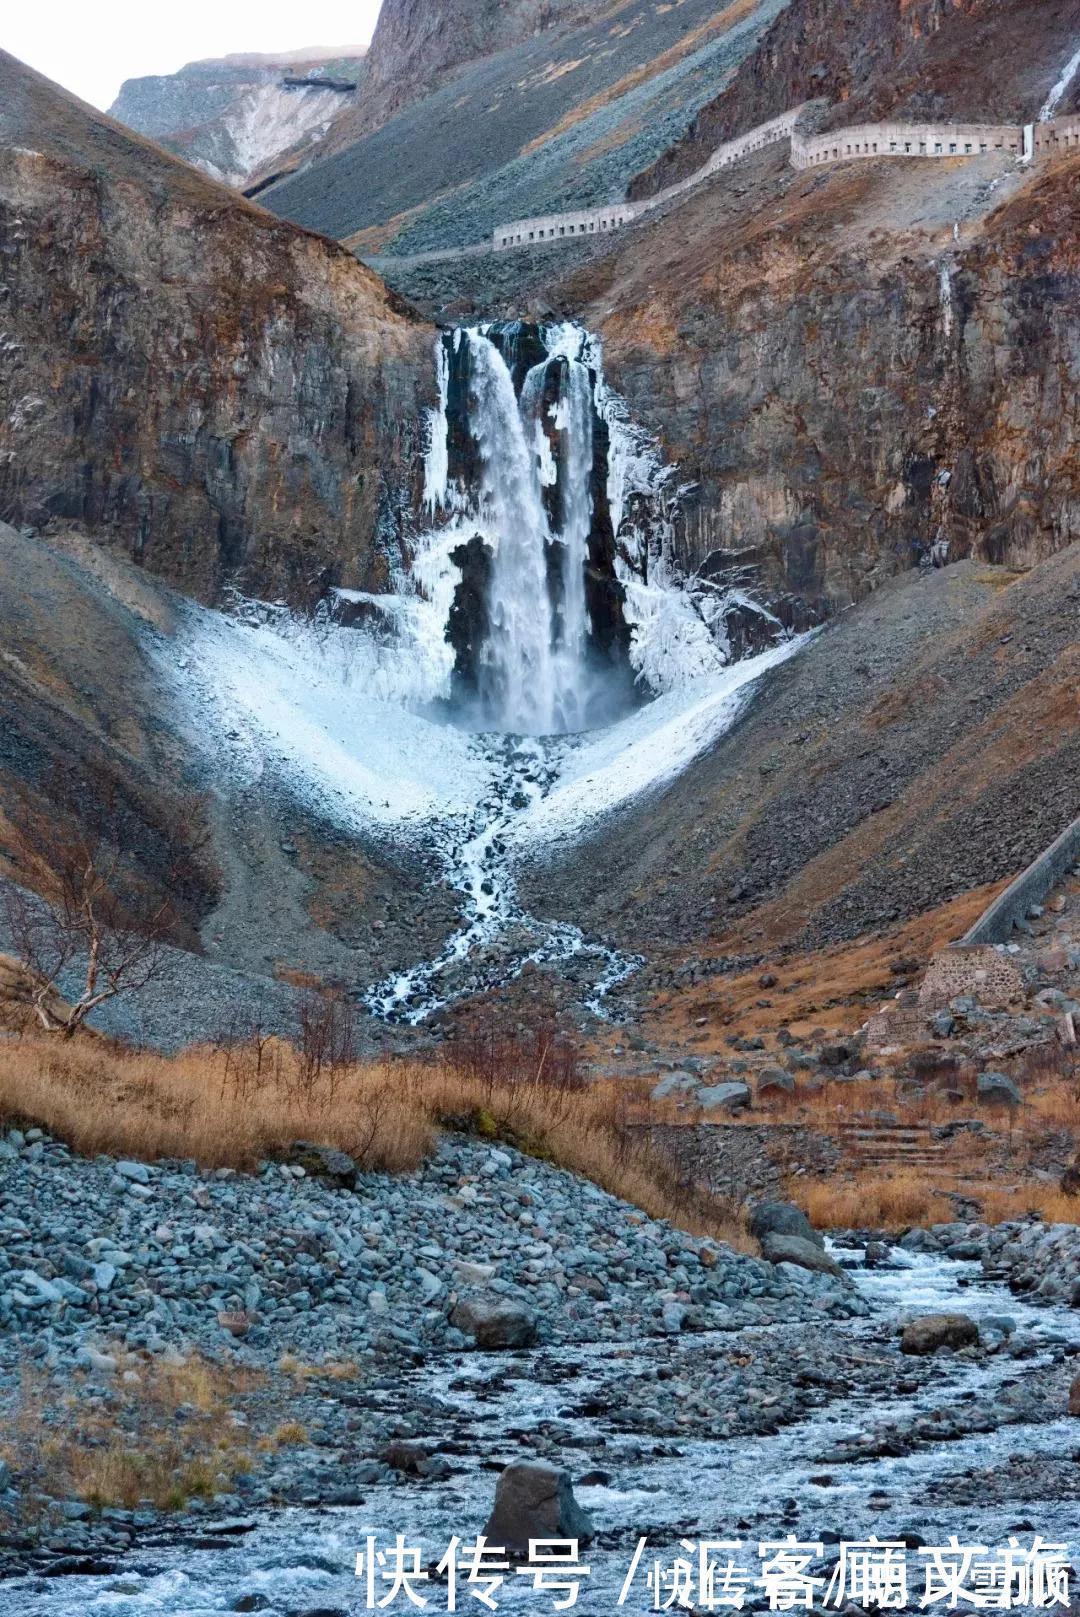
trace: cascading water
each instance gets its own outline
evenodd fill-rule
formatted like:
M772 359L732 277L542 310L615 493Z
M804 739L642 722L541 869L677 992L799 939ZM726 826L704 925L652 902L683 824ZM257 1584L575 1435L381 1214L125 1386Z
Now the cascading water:
M200 726L246 785L273 766L318 814L413 851L460 895L459 924L429 958L356 991L375 1015L416 1024L457 997L507 984L528 963L559 963L578 1004L595 1010L635 962L572 925L527 914L517 895L516 870L610 811L680 771L729 725L755 676L795 647L785 628L747 594L749 580L714 558L698 577L678 566L681 489L652 441L605 382L598 341L579 326L507 324L447 331L436 346L437 405L429 422L423 519L406 541L389 546L387 591L338 590L312 622L263 603L238 603L232 619L200 618L181 680Z
M448 631L455 648L455 689L473 728L539 736L581 731L626 702L631 685L620 590L613 571L614 540L606 513L593 502L595 443L595 377L583 357L583 340L556 342L534 329L510 326L457 331L440 345L440 410L433 421L427 492L429 509L446 511L461 540L449 553L461 574ZM589 578L603 614L598 622L589 599Z

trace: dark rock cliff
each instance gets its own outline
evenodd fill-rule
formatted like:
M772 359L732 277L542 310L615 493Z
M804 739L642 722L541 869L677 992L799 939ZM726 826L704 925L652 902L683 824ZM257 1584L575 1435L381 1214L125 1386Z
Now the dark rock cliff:
M685 501L681 540L690 566L745 566L751 583L796 627L829 616L947 541L949 553L1024 568L1056 552L1080 533L1080 209L1080 161L1008 178L986 196L995 175L961 165L929 175L921 165L857 165L820 175L796 175L779 155L764 158L734 187L709 186L567 279L557 294L603 333L607 376L653 428L693 489ZM954 235L953 222L977 206L986 211Z
M231 579L252 592L309 600L330 583L362 585L382 578L382 553L414 497L419 477L423 407L431 392L432 331L377 279L340 249L251 207L0 53L0 402L0 518L41 527L64 522L111 541L170 582L209 600Z

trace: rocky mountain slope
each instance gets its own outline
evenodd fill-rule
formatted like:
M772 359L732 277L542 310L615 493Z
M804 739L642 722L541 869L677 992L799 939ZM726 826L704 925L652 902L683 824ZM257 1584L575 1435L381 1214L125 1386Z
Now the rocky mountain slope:
M654 0L626 0L592 18L549 29L468 63L383 123L346 145L346 123L335 130L325 149L343 148L266 191L261 198L272 210L365 250L403 253L487 239L497 222L524 214L621 197L630 179L684 133L696 108L716 93L782 7L783 0L738 0L718 10L713 0L683 0L679 6L656 5ZM469 8L476 19L490 14L478 5ZM422 14L443 16L442 7Z
M242 189L289 151L311 152L354 98L364 72L363 53L358 51L294 52L280 57L234 56L186 64L178 73L126 80L109 114L141 135L148 136L218 180Z
M840 126L886 118L1006 122L1033 120L1061 68L1077 47L1078 17L1070 0L1047 0L1034 8L1023 0L871 0L838 9L830 0L795 0L777 18L755 54L740 67L729 87L699 110L685 140L675 144L632 188L632 195L650 194L696 170L721 142L795 106L824 97L830 108L825 122Z
M7 55L0 55L0 238L5 264L0 382L0 516L23 524L68 523L112 543L190 593L212 599L229 579L259 593L311 598L329 581L363 584L381 575L381 549L419 472L418 430L430 384L432 334L376 277L335 246L278 221L81 104Z
M917 916L927 937L937 908L1020 872L1075 817L1080 745L1076 627L1080 605L1080 544L1023 574L971 563L894 580L830 626L799 655L766 676L737 724L672 785L537 869L527 886L531 904L580 918L631 945L679 961L692 955L751 961L888 931ZM972 898L972 921L986 899Z
M609 0L447 0L435 7L422 0L383 0L372 41L369 62L371 95L381 95L388 111L436 79L446 69L514 46L559 24L589 20L612 8Z

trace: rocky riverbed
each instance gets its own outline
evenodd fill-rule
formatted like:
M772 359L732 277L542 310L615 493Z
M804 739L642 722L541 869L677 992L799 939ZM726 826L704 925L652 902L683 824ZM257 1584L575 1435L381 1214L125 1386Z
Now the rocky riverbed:
M148 1512L107 1511L99 1522L71 1521L54 1530L50 1550L0 1586L0 1613L63 1617L97 1611L194 1617L220 1611L267 1611L279 1617L340 1617L365 1608L354 1560L369 1536L422 1546L421 1566L437 1561L454 1533L466 1539L483 1529L503 1465L522 1459L551 1459L568 1470L596 1529L578 1609L594 1617L612 1612L639 1538L648 1539L647 1555L624 1609L639 1614L654 1608L645 1569L678 1553L680 1541L726 1538L747 1546L786 1535L817 1545L814 1569L827 1578L841 1539L904 1538L918 1568L918 1546L959 1539L995 1545L1039 1532L1077 1552L1078 1426L1065 1414L1080 1336L1075 1313L1015 1302L972 1261L893 1251L886 1267L865 1269L861 1251L837 1249L856 1275L866 1314L697 1336L648 1336L632 1342L578 1342L498 1355L456 1352L379 1373L350 1391L312 1383L296 1397L296 1415L309 1422L311 1446L274 1462L269 1475L170 1524ZM978 1327L963 1350L916 1357L901 1352L898 1326L907 1316L960 1306ZM498 1608L524 1612L552 1608L524 1579L510 1578ZM445 1587L424 1586L432 1610L446 1609Z
M818 1544L826 1573L838 1539L878 1535L937 1544L951 1534L996 1546L1025 1524L1077 1552L1080 1428L1068 1412L1080 1341L1073 1291L1080 1235L1074 1227L947 1225L888 1244L876 1231L846 1232L830 1250L840 1275L765 1262L680 1233L552 1167L496 1145L450 1136L422 1172L399 1179L356 1174L334 1156L265 1165L254 1177L77 1158L34 1130L2 1140L0 1379L7 1437L0 1491L6 1526L0 1613L66 1617L96 1611L193 1617L234 1609L306 1617L364 1609L353 1562L369 1535L423 1544L424 1564L483 1529L503 1466L525 1458L564 1466L597 1527L578 1610L610 1613L639 1537L649 1538L649 1556L670 1559L682 1539L797 1537ZM133 1443L159 1368L206 1361L226 1366L237 1381L214 1420L251 1441L250 1459L215 1498L192 1497L183 1511L105 1507L51 1494L30 1463L59 1433L74 1403ZM960 1311L968 1322L939 1352L913 1352L900 1330L910 1318ZM499 1608L546 1611L551 1601L517 1578ZM19 1413L28 1370L40 1388L34 1432ZM199 1415L183 1404L169 1412L162 1444ZM625 1609L651 1610L644 1568ZM445 1609L445 1592L433 1584L431 1609Z

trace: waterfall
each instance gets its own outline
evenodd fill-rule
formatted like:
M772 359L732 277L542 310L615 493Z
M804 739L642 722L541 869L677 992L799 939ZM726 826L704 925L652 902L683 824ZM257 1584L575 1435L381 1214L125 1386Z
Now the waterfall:
M1080 69L1080 47L1065 65L1062 75L1053 88L1039 115L1039 122L1044 123L1053 120L1073 81Z
M481 705L497 727L518 734L547 734L568 728L562 717L562 704L569 693L565 686L581 672L555 656L556 637L547 561L550 535L541 492L538 458L527 437L528 381L519 406L508 365L492 342L480 332L466 334L470 360L470 420L482 464L477 517L493 555L488 588L489 635L476 673Z
M430 414L423 500L432 525L413 539L393 578L403 603L394 620L409 630L409 662L423 672L414 679L472 729L538 737L577 733L609 722L641 702L717 676L734 660L786 639L786 628L752 597L754 579L743 569L710 568L709 577L690 575L679 562L682 502L692 487L679 484L654 439L631 419L624 403L605 382L599 339L576 324L540 326L516 322L455 329L439 336L436 356L437 406Z

